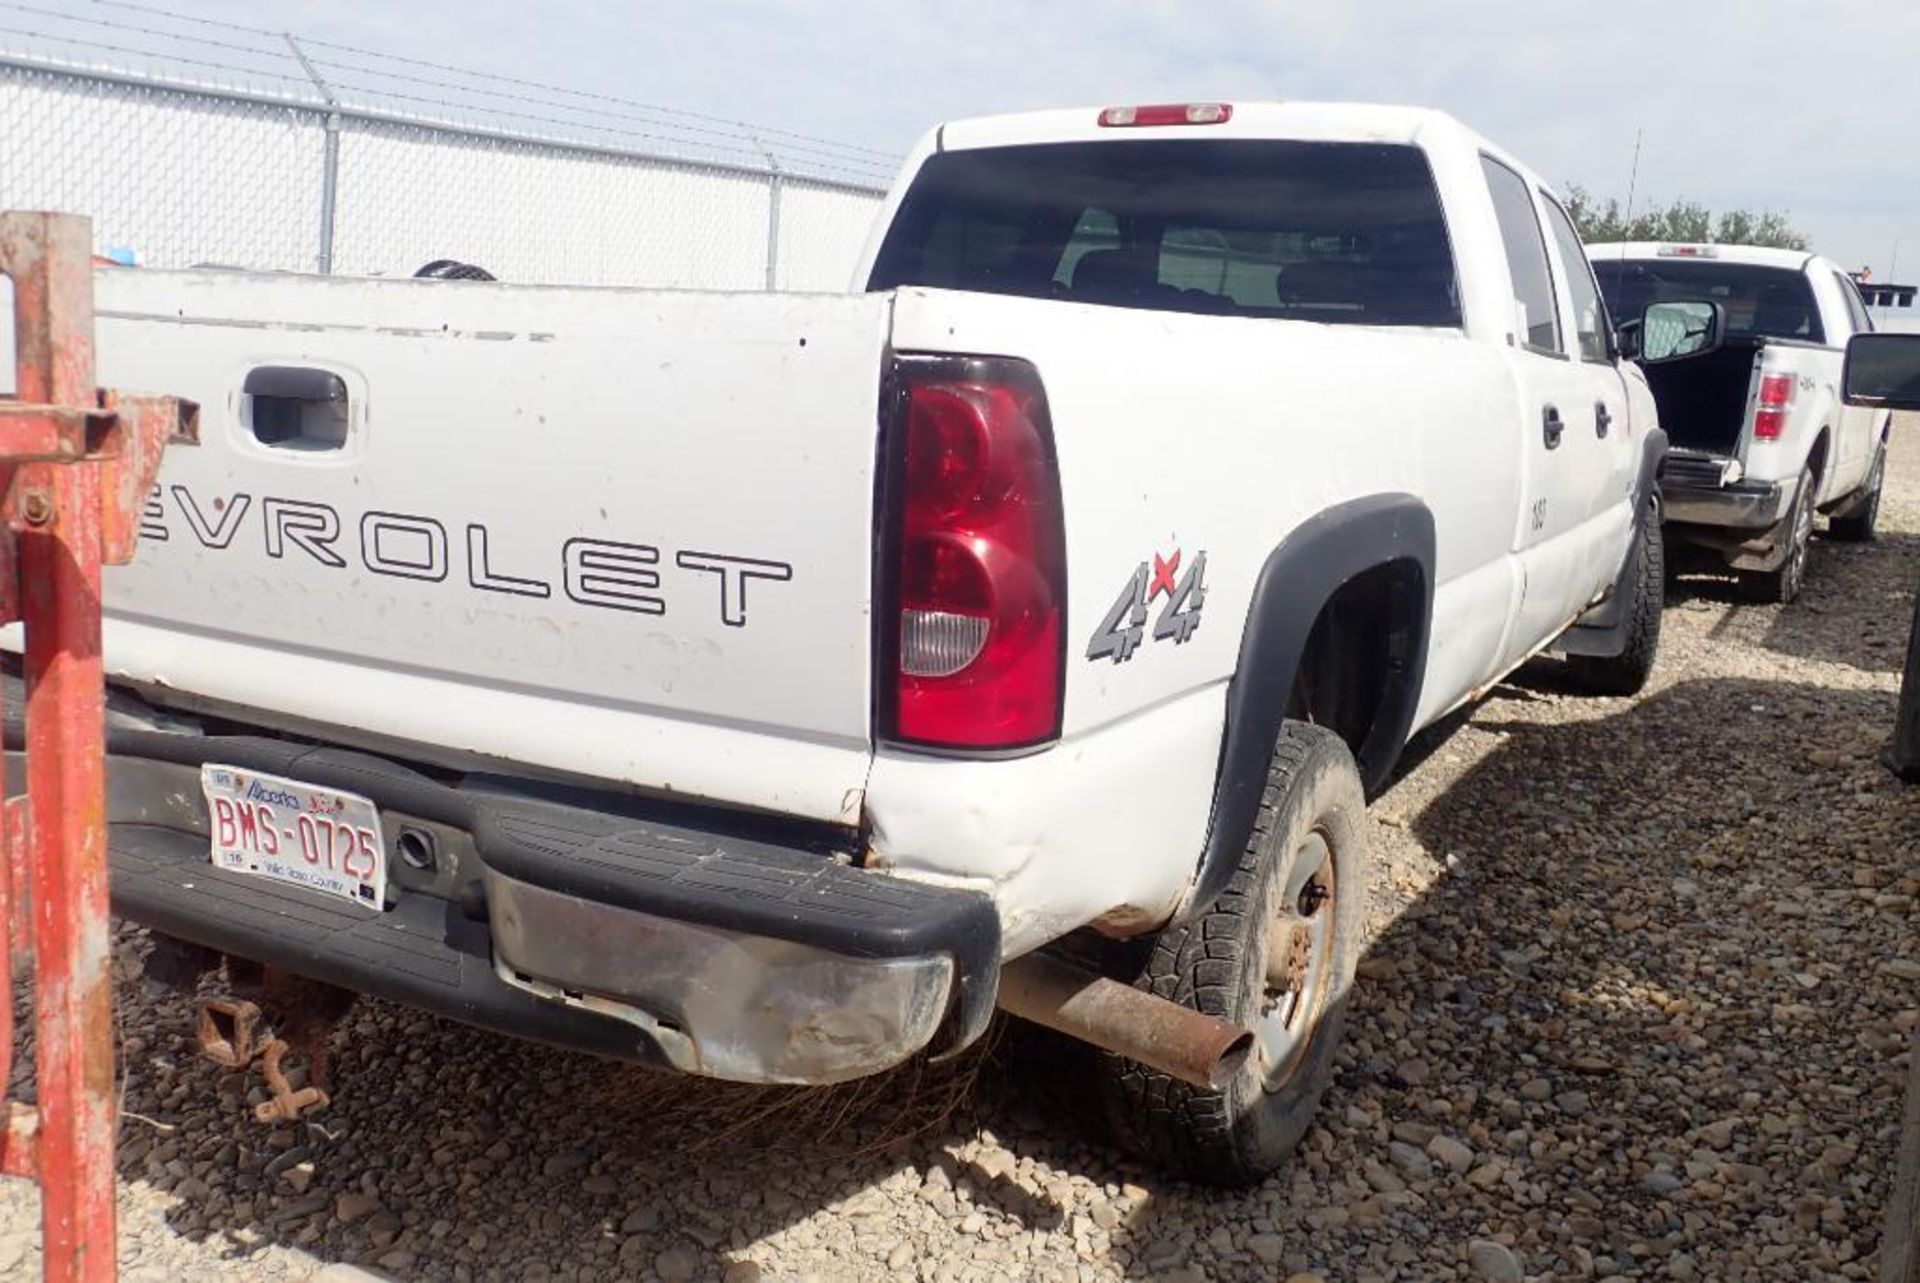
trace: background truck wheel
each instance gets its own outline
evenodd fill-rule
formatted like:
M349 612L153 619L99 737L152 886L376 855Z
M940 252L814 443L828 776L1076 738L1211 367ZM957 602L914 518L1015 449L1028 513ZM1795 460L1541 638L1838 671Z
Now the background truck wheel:
M1345 742L1322 728L1288 721L1277 738L1254 832L1225 891L1185 926L1166 930L1133 954L1138 966L1125 980L1165 997L1256 1031L1256 1049L1237 1077L1220 1091L1198 1089L1121 1057L1100 1054L1100 1084L1108 1125L1118 1139L1165 1170L1213 1184L1240 1185L1257 1181L1285 1160L1307 1128L1329 1081L1362 942L1369 882L1362 785Z
M1846 515L1832 518L1829 522L1827 534L1834 539L1850 542L1866 542L1874 539L1885 474L1887 448L1884 442L1877 451L1859 505Z
M1658 498L1649 502L1642 516L1639 538L1640 572L1633 583L1633 597L1625 622L1627 638L1626 649L1618 656L1607 657L1576 655L1568 657L1569 672L1578 683L1597 693L1609 695L1633 695L1645 686L1655 662L1661 629L1666 578L1665 541Z
M1813 527L1816 483L1812 469L1809 465L1802 470L1796 488L1787 531L1789 546L1784 562L1771 571L1739 571L1738 584L1741 597L1751 602L1783 604L1793 601L1803 586Z

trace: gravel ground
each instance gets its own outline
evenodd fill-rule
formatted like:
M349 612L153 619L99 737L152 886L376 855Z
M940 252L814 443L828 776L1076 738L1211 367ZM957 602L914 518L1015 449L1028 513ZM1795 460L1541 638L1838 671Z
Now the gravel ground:
M1920 1020L1920 939L1914 931L1920 801L1879 768L1920 557L1920 428L1899 440L1879 544L1818 544L1805 597L1787 609L1733 605L1726 583L1702 579L1673 587L1657 679L1637 700L1579 698L1543 662L1416 747L1409 771L1373 808L1374 930L1337 1084L1295 1161L1260 1188L1229 1195L1169 1182L1077 1138L1050 1097L1027 1086L1047 1072L1047 1051L1009 1037L964 1064L823 1093L762 1092L658 1077L495 1039L383 1004L361 1004L339 1038L341 1100L306 1126L271 1131L241 1119L241 1084L190 1054L188 1002L123 984L122 1261L129 1279L508 1279L1158 1279L1167 1280L1872 1279L1899 1115L1905 1043ZM0 1181L0 1278L29 1276L37 1259L35 1196L22 1182ZM139 936L124 930L120 949L130 971Z

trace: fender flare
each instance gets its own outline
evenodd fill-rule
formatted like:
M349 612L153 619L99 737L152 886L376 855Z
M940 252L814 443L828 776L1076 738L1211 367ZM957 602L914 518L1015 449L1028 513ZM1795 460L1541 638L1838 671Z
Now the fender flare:
M1648 430L1641 444L1642 453L1637 472L1633 493L1636 514L1643 513L1650 498L1657 496L1659 479L1659 474L1669 450L1669 438L1663 428L1655 427Z
M1411 494L1393 493L1356 498L1319 513L1292 531L1266 558L1252 594L1235 672L1227 689L1225 730L1206 838L1195 877L1173 920L1176 925L1212 902L1229 883L1254 826L1274 743L1285 717L1307 638L1323 607L1340 588L1360 574L1392 563L1411 563L1418 569L1418 611L1407 656L1389 672L1372 729L1356 756L1363 783L1370 790L1386 780L1409 736L1422 686L1431 624L1436 542L1434 519L1424 502Z
M1814 434L1803 461L1803 467L1812 467L1815 456L1819 455L1820 465L1816 472L1816 482L1823 483L1830 472L1836 447L1834 421L1831 416L1822 416L1823 421Z

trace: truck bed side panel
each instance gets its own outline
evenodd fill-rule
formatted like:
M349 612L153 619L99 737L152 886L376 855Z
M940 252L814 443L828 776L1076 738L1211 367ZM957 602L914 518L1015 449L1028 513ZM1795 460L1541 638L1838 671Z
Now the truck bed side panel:
M1789 341L1769 341L1757 359L1753 384L1744 407L1742 457L1747 477L1791 483L1797 479L1823 429L1835 429L1840 409L1833 391L1838 382L1843 354L1834 348ZM1753 436L1752 427L1761 376L1789 375L1793 382L1793 399L1786 426L1779 436L1767 440ZM1829 440L1827 483L1835 480L1835 440Z
M893 342L901 351L1012 352L1032 359L1046 388L1060 465L1069 554L1064 740L1045 755L958 766L882 747L868 794L877 857L902 872L991 888L1001 909L1009 954L1095 919L1122 933L1163 919L1185 891L1206 831L1231 679L1258 578L1269 553L1305 521L1362 495L1414 494L1432 506L1438 537L1433 621L1417 718L1434 718L1493 673L1518 592L1519 559L1512 552L1523 425L1511 376L1497 349L1450 330L1399 330L1175 314L903 287L897 298ZM1136 646L1094 646L1108 625L1126 628L1135 583L1152 594Z
M1361 496L1395 493L1420 495L1433 507L1439 536L1434 630L1426 680L1440 709L1487 676L1497 652L1516 566L1511 550L1519 490L1516 393L1496 350L1453 331L1376 328L1184 315L904 288L898 295L893 342L902 350L1010 351L1032 356L1047 390L1060 461L1071 567L1066 726L1069 738L1232 675L1254 583L1268 553L1307 518ZM1179 553L1176 581L1205 553L1203 616L1182 642L1152 634L1123 661L1089 657L1089 644L1139 566ZM1156 620L1172 599L1164 590L1151 603ZM1468 572L1499 566L1492 578Z

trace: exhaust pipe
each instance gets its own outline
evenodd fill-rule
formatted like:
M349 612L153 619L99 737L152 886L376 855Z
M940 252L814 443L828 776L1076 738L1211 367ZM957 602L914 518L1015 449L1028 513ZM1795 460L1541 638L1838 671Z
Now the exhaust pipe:
M997 1004L1009 1013L1127 1058L1201 1088L1219 1091L1240 1071L1254 1045L1253 1032L1097 974L1075 964L1035 952L1008 964L1002 969Z

